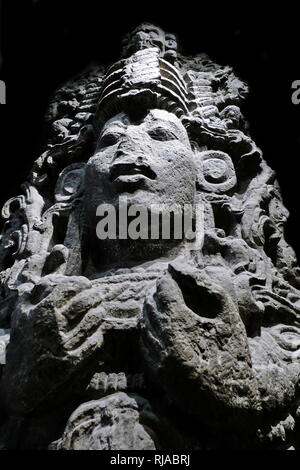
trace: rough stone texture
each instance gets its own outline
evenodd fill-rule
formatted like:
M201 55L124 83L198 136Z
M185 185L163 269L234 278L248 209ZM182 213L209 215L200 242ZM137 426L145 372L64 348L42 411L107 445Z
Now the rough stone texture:
M90 401L78 407L69 420L62 438L58 441L51 444L51 449L58 450L155 450L155 444L151 437L151 430L147 431L147 426L143 426L141 423L149 414L151 420L151 411L147 401L138 397L130 397L121 391L101 399Z
M247 94L247 86L235 76L231 68L215 64L204 54L189 57L177 52L177 38L152 25L145 24L138 27L124 39L121 60L109 66L92 67L56 92L48 112L49 138L45 151L35 163L23 188L23 195L9 199L1 212L6 221L1 238L0 381L0 400L3 417L0 434L1 448L100 449L176 449L267 448L286 449L299 447L300 304L300 273L293 250L284 240L284 226L289 213L283 205L275 175L251 138L240 107ZM96 236L96 207L102 203L118 204L119 196L126 194L129 202L149 207L151 203L201 204L204 229L199 247L193 249L187 240L99 240Z

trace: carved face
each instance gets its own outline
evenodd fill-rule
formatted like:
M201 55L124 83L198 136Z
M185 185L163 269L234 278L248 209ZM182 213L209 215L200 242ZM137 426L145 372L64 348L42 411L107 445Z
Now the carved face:
M139 50L144 49L148 47L154 46L158 47L162 52L164 48L164 32L159 28L153 25L145 23L136 28L131 34L129 39L127 47L127 53L133 53Z
M165 39L165 46L166 52L165 50L164 58L172 62L174 62L177 56L177 41L175 35L171 34L166 34Z
M193 152L191 148L186 130L176 116L164 110L151 110L141 122L134 124L126 114L120 113L106 123L101 132L95 154L87 163L85 178L85 207L90 219L94 220L98 204L106 203L118 205L119 195L126 195L130 204L142 204L148 206L152 204L192 204L194 200L196 175Z

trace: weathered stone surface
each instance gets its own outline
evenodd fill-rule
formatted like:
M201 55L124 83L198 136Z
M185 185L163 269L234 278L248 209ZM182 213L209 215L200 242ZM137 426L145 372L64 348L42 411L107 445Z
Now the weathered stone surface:
M0 430L1 448L99 449L144 449L299 448L300 306L300 273L293 250L284 240L284 226L288 216L275 175L252 140L240 107L248 92L247 85L237 78L230 67L217 65L203 53L190 58L178 52L176 37L152 25L143 23L124 39L121 59L107 68L94 66L56 92L48 110L49 138L45 151L34 164L20 196L14 197L5 204L2 214L6 221L0 242L1 294L0 321L0 402L4 417ZM97 236L98 206L105 203L119 211L120 196L126 196L128 205L141 207L190 206L196 226L197 243L191 243L187 236L151 239L110 238L102 240Z
M51 444L50 448L54 450L155 450L155 445L151 435L154 434L139 422L145 419L151 417L151 409L145 400L138 397L130 397L124 393L120 392L113 395L110 395L100 400L88 402L82 405L73 413L68 422L64 434L60 440Z

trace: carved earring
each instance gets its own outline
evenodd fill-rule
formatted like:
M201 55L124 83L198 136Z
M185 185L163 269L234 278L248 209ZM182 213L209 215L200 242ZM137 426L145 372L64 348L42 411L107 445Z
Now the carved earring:
M196 158L197 178L197 185L199 189L209 193L224 194L233 189L237 182L235 169L232 161L229 155L221 151L209 150L200 152Z
M84 185L83 184L85 164L81 162L72 164L65 168L60 174L56 185L55 192L55 198L56 202L64 202L68 203L79 197L82 193Z

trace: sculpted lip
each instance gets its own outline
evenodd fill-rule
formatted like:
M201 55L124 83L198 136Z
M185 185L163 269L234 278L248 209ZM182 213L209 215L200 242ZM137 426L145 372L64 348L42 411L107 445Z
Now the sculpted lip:
M141 176L153 180L156 178L156 174L149 166L142 164L141 165L134 163L118 163L113 165L110 171L110 181L115 182L119 180L131 182L133 180L138 180Z

